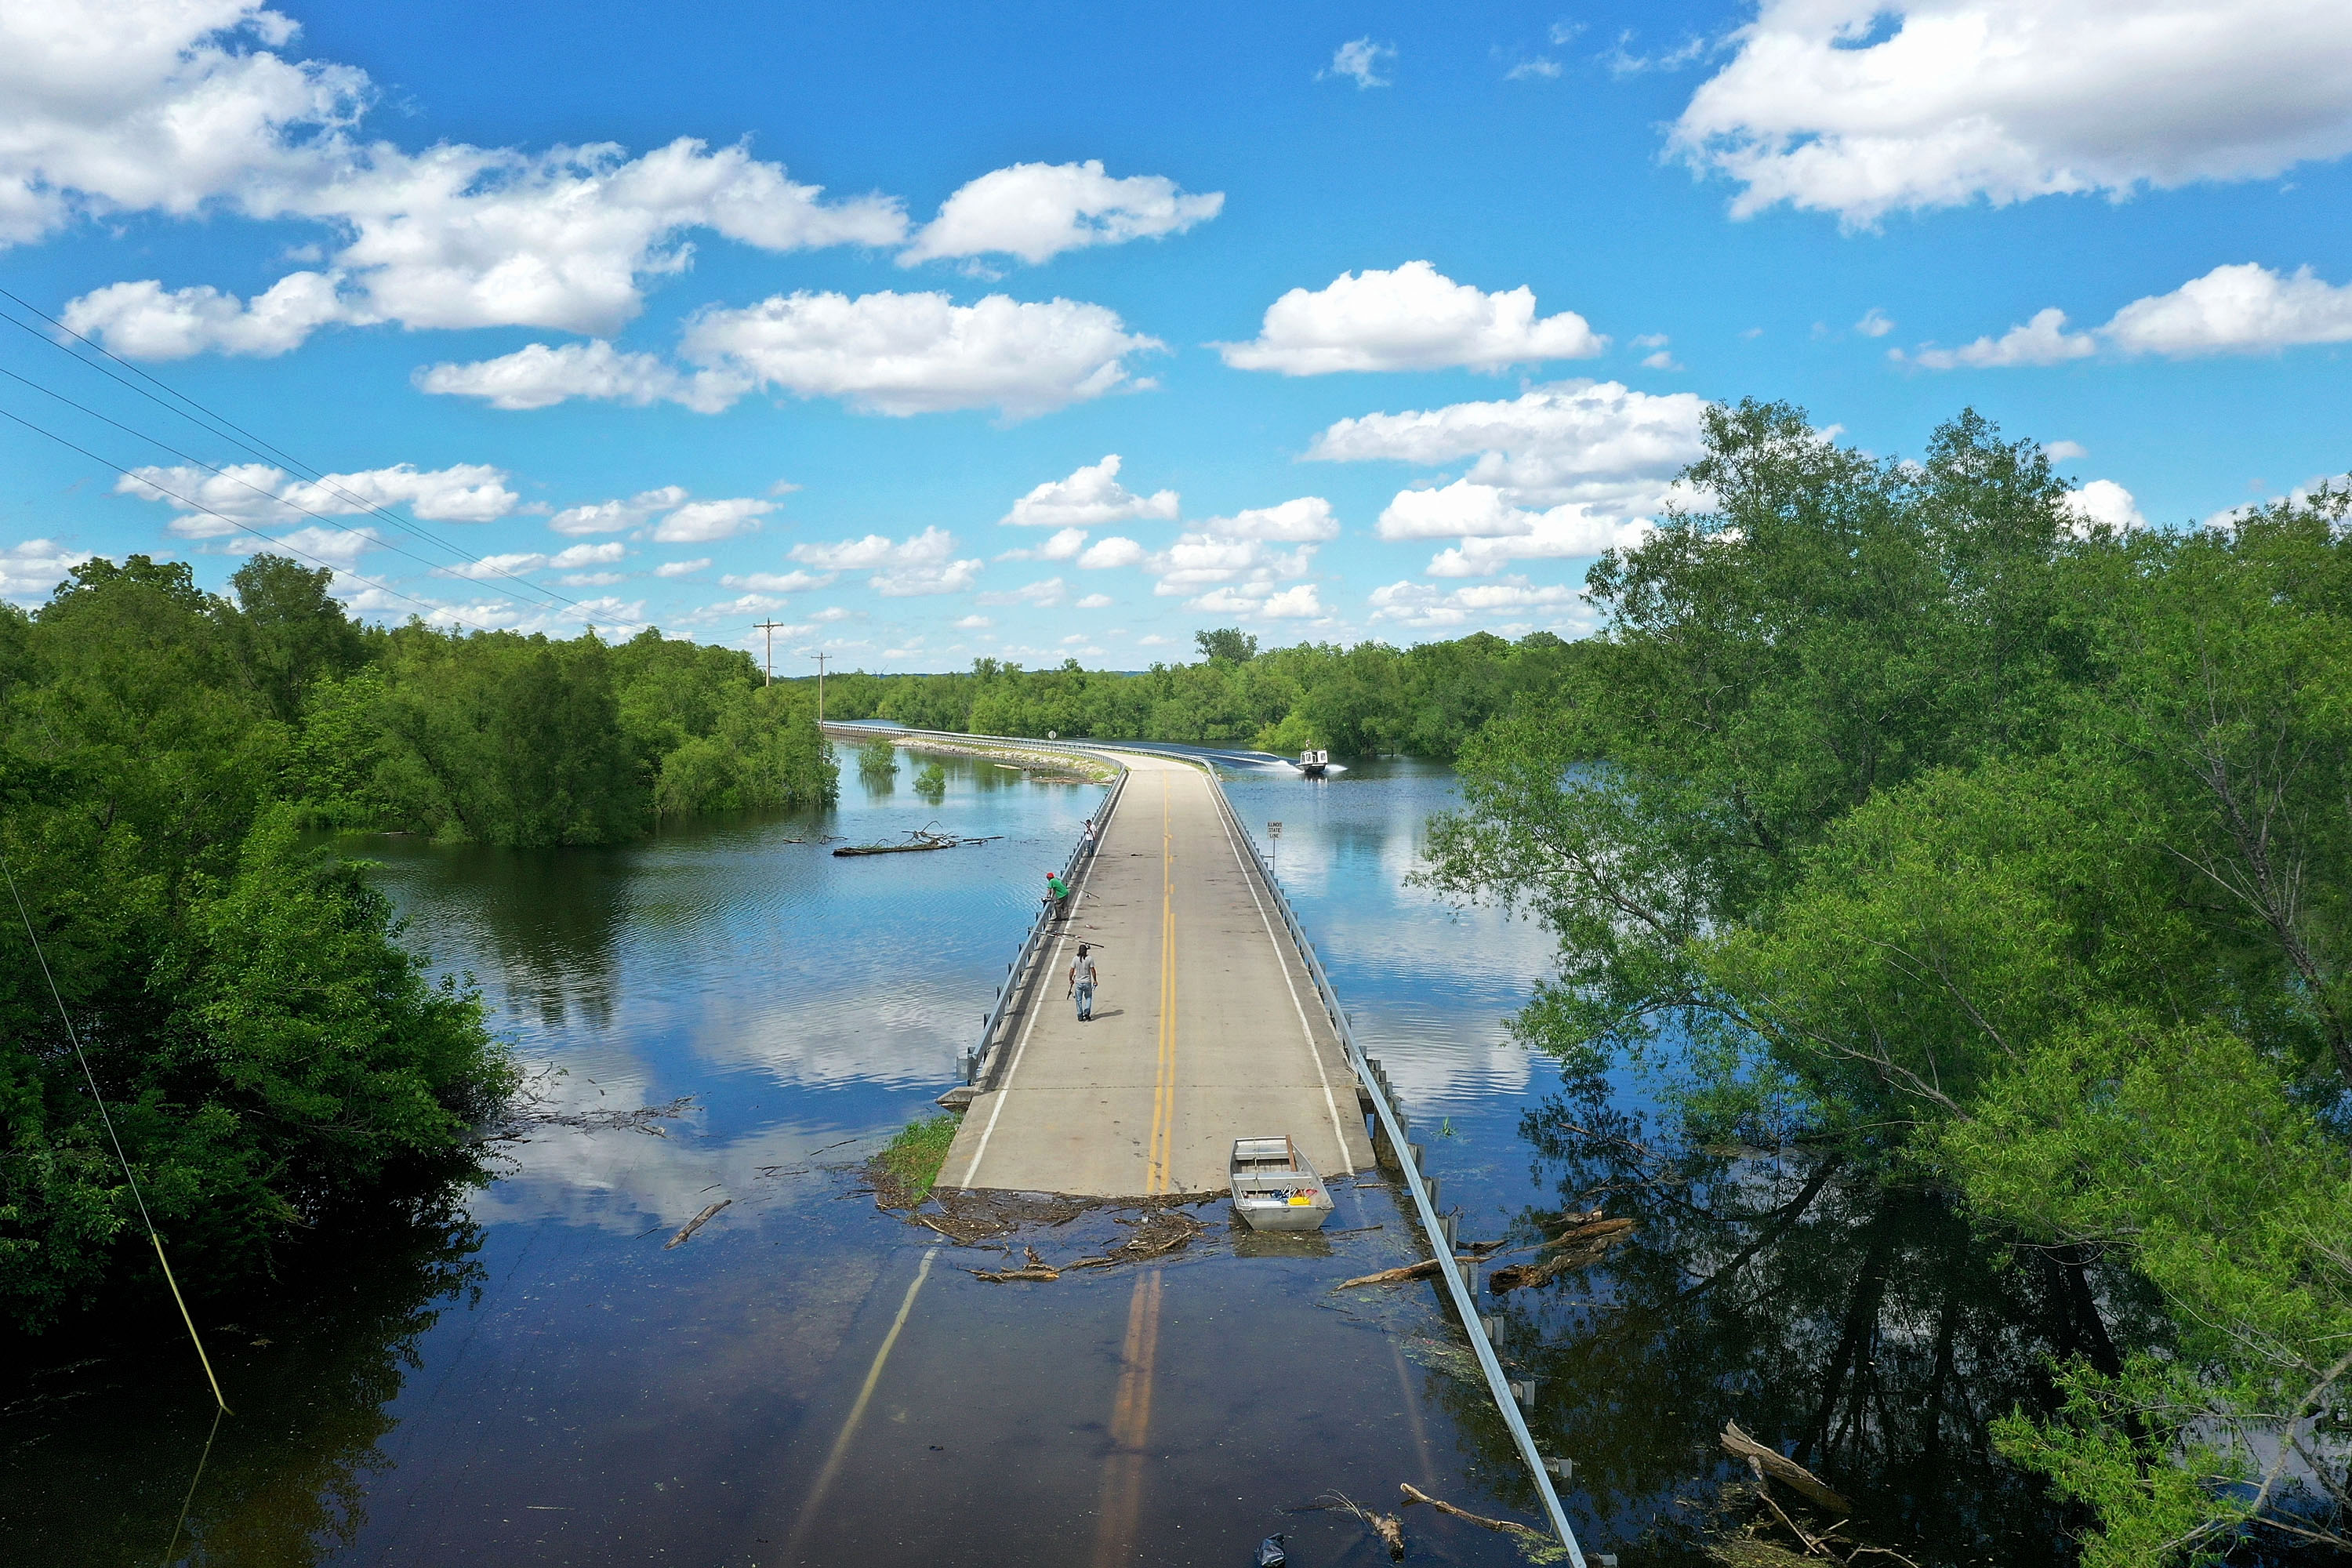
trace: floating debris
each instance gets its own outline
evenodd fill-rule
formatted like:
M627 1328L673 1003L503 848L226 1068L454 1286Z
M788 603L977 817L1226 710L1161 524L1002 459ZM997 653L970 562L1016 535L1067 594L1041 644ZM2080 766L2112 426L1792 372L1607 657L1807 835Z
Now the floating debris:
M683 1095L665 1104L625 1110L597 1109L573 1111L545 1109L554 1098L542 1090L549 1079L543 1077L524 1088L499 1120L480 1133L478 1142L522 1142L527 1128L557 1127L586 1131L632 1131L666 1138L667 1132L656 1123L681 1116L692 1105L695 1096Z
M1426 1505L1440 1512L1510 1538L1530 1562L1551 1563L1567 1557L1566 1546L1548 1533L1520 1522L1475 1514L1423 1491L1409 1483L1399 1484L1405 1506Z
M1433 1257L1414 1264L1394 1268L1341 1281L1333 1289L1343 1289L1360 1286L1401 1283L1435 1276L1439 1270L1441 1259ZM1476 1261L1472 1256L1455 1259L1461 1264Z
M732 1203L732 1198L724 1198L707 1206L689 1220L665 1244L665 1250L677 1247L687 1240L716 1215Z
M932 1192L931 1202L939 1206L908 1214L908 1222L922 1225L961 1245L976 1246L1008 1237L1027 1226L1052 1227L1066 1224L1094 1205L1061 1195L954 1189Z
M1601 1260L1608 1252L1629 1237L1634 1226L1632 1220L1603 1218L1595 1211L1545 1244L1538 1250L1555 1254L1542 1261L1497 1267L1488 1277L1488 1287L1498 1296L1517 1289L1540 1286L1565 1273Z
M1046 1264L1033 1247L1024 1247L1026 1267L1000 1270L969 1269L975 1278L991 1282L1032 1281L1048 1282L1059 1279L1062 1271Z
M1100 1256L1080 1259L1070 1266L1074 1269L1100 1268L1157 1258L1181 1248L1207 1231L1208 1226L1194 1216L1173 1209L1161 1209L1136 1218L1118 1217L1113 1222L1134 1226L1134 1234L1124 1243Z
M1760 1481L1768 1477L1782 1482L1818 1506L1842 1515L1852 1511L1852 1504L1807 1468L1744 1432L1735 1421L1727 1421L1720 1438L1721 1447L1732 1458L1744 1460Z
M1003 836L965 837L938 831L935 824L909 833L907 841L894 844L844 845L832 850L833 856L842 858L940 850L991 842Z
M1346 1512L1359 1519L1386 1547L1391 1562L1402 1562L1406 1552L1401 1516L1375 1513L1337 1490L1322 1494L1314 1502L1294 1511L1301 1512L1325 1510Z

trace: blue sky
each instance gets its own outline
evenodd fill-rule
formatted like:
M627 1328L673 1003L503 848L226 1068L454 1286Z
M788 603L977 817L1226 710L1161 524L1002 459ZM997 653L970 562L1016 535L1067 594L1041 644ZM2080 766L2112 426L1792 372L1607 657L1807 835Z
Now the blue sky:
M755 648L765 620L799 668L820 647L868 668L953 668L981 655L1125 668L1188 652L1195 627L1238 623L1273 642L1586 628L1578 589L1593 555L1672 505L1705 400L1785 397L1872 451L1911 454L1963 405L2053 448L2087 518L2186 526L2347 468L2341 345L2352 340L2352 7L2268 1L1484 6L944 7L241 6L233 0L63 1L0 16L0 278L16 329L1 337L0 422L0 594L33 604L85 552L176 554L215 586L256 547L290 549L340 567L339 590L364 615L563 632L643 626ZM194 402L204 425L133 391L141 371ZM36 310L121 356L100 375Z

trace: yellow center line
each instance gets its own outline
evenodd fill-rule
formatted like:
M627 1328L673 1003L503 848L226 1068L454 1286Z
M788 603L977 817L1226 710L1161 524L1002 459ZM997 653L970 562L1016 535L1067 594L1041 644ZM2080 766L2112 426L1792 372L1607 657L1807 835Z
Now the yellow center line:
M1171 1190L1174 1111L1174 1070L1176 1042L1176 930L1172 916L1172 811L1169 778L1163 773L1163 884L1160 988L1153 1116L1147 1170L1147 1194L1158 1194Z
M1110 1423L1110 1447L1103 1475L1094 1562L1097 1568L1121 1568L1132 1563L1150 1426L1162 1291L1161 1271L1156 1268L1139 1276L1132 1296L1122 1356L1122 1368Z

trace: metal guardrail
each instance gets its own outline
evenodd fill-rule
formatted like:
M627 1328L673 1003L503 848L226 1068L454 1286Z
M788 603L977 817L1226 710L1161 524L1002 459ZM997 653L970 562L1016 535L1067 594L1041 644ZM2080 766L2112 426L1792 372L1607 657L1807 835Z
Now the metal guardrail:
M977 1046L962 1054L960 1063L964 1084L974 1085L983 1082L997 1037L1018 996L1023 994L1032 961L1036 956L1052 924L1053 910L1041 905L1015 960L1009 964L1006 978L999 986L994 1005L985 1018ZM1096 826L1094 833L1083 836L1073 847L1061 875L1076 899L1081 868L1090 861L1129 776L1125 764L1119 764L1119 772L1108 795L1090 818Z
M1423 1177L1403 1118L1391 1102L1385 1082L1355 1040L1349 1019L1312 944L1251 836L1212 772L1211 781L1218 803L1249 854L1294 942L1334 1030L1391 1145L1454 1305L1489 1386L1489 1390L1532 1477L1547 1513L1574 1567L1586 1568L1586 1561L1554 1487L1550 1467L1527 1425L1511 1382L1498 1361L1475 1305L1471 1287L1455 1261L1452 1237L1433 1206L1433 1184Z
M1454 1252L1454 1238L1434 1207L1433 1184L1423 1175L1405 1119L1394 1106L1383 1079L1353 1036L1351 1026L1315 949L1249 831L1234 809L1213 767L1203 766L1219 808L1249 857L1280 915L1338 1038L1391 1146L1456 1312L1487 1383L1492 1398L1529 1471L1555 1532L1566 1549L1572 1568L1587 1568L1587 1562L1552 1483L1551 1462L1539 1451L1523 1414L1513 1384L1501 1365ZM979 1047L962 1058L966 1083L979 1082L985 1072L992 1047L1052 917L1042 908L986 1021ZM1085 752L1118 764L1120 773L1094 819L1106 827L1130 773L1113 751L1098 743L1041 742L1033 738L912 731L877 731L960 741L994 741L1028 747ZM1064 876L1075 889L1076 871L1099 843L1101 828L1074 847Z

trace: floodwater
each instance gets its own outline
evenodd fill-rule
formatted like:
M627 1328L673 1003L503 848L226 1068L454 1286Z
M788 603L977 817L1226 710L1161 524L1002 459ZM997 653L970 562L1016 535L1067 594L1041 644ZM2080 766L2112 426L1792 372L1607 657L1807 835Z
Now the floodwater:
M1342 1183L1327 1239L1276 1244L1234 1235L1215 1204L1202 1240L1162 1259L1002 1285L972 1275L1008 1260L877 1210L857 1167L950 1082L1033 911L1033 891L1103 792L951 759L940 794L914 790L920 757L877 779L845 750L843 804L831 814L699 824L626 848L530 853L356 840L438 968L472 974L532 1076L534 1111L469 1189L301 1248L270 1304L209 1310L205 1327L236 1414L218 1424L173 1323L138 1343L80 1344L10 1386L0 1419L0 1531L8 1560L54 1564L1240 1563L1277 1531L1301 1565L1386 1561L1335 1494L1390 1512L1406 1481L1481 1513L1538 1521L1536 1499L1432 1285L1334 1292L1336 1282L1420 1255L1390 1185ZM1550 951L1541 929L1490 910L1452 910L1408 884L1427 816L1452 798L1444 768L1375 762L1320 783L1246 768L1229 779L1372 1053L1383 1058L1465 1237L1538 1238L1543 1217L1601 1205L1638 1223L1610 1265L1493 1302L1499 1350L1537 1387L1531 1425L1575 1469L1562 1489L1586 1549L1633 1564L1701 1563L1705 1534L1748 1517L1719 1507L1726 1420L1786 1447L1855 1499L1855 1535L1923 1563L2056 1563L2063 1520L1990 1452L1988 1421L2043 1396L2042 1361L2097 1338L2081 1278L1982 1245L1932 1201L1751 1152L1658 1181L1638 1082L1570 1084L1505 1027ZM1517 1563L1509 1540L1416 1507L1404 1515L1412 1562ZM1100 1210L1013 1238L1059 1266L1116 1246L1129 1215ZM823 836L875 843L930 824L990 842L942 853L835 860ZM664 1245L690 1216L730 1203L684 1245Z

